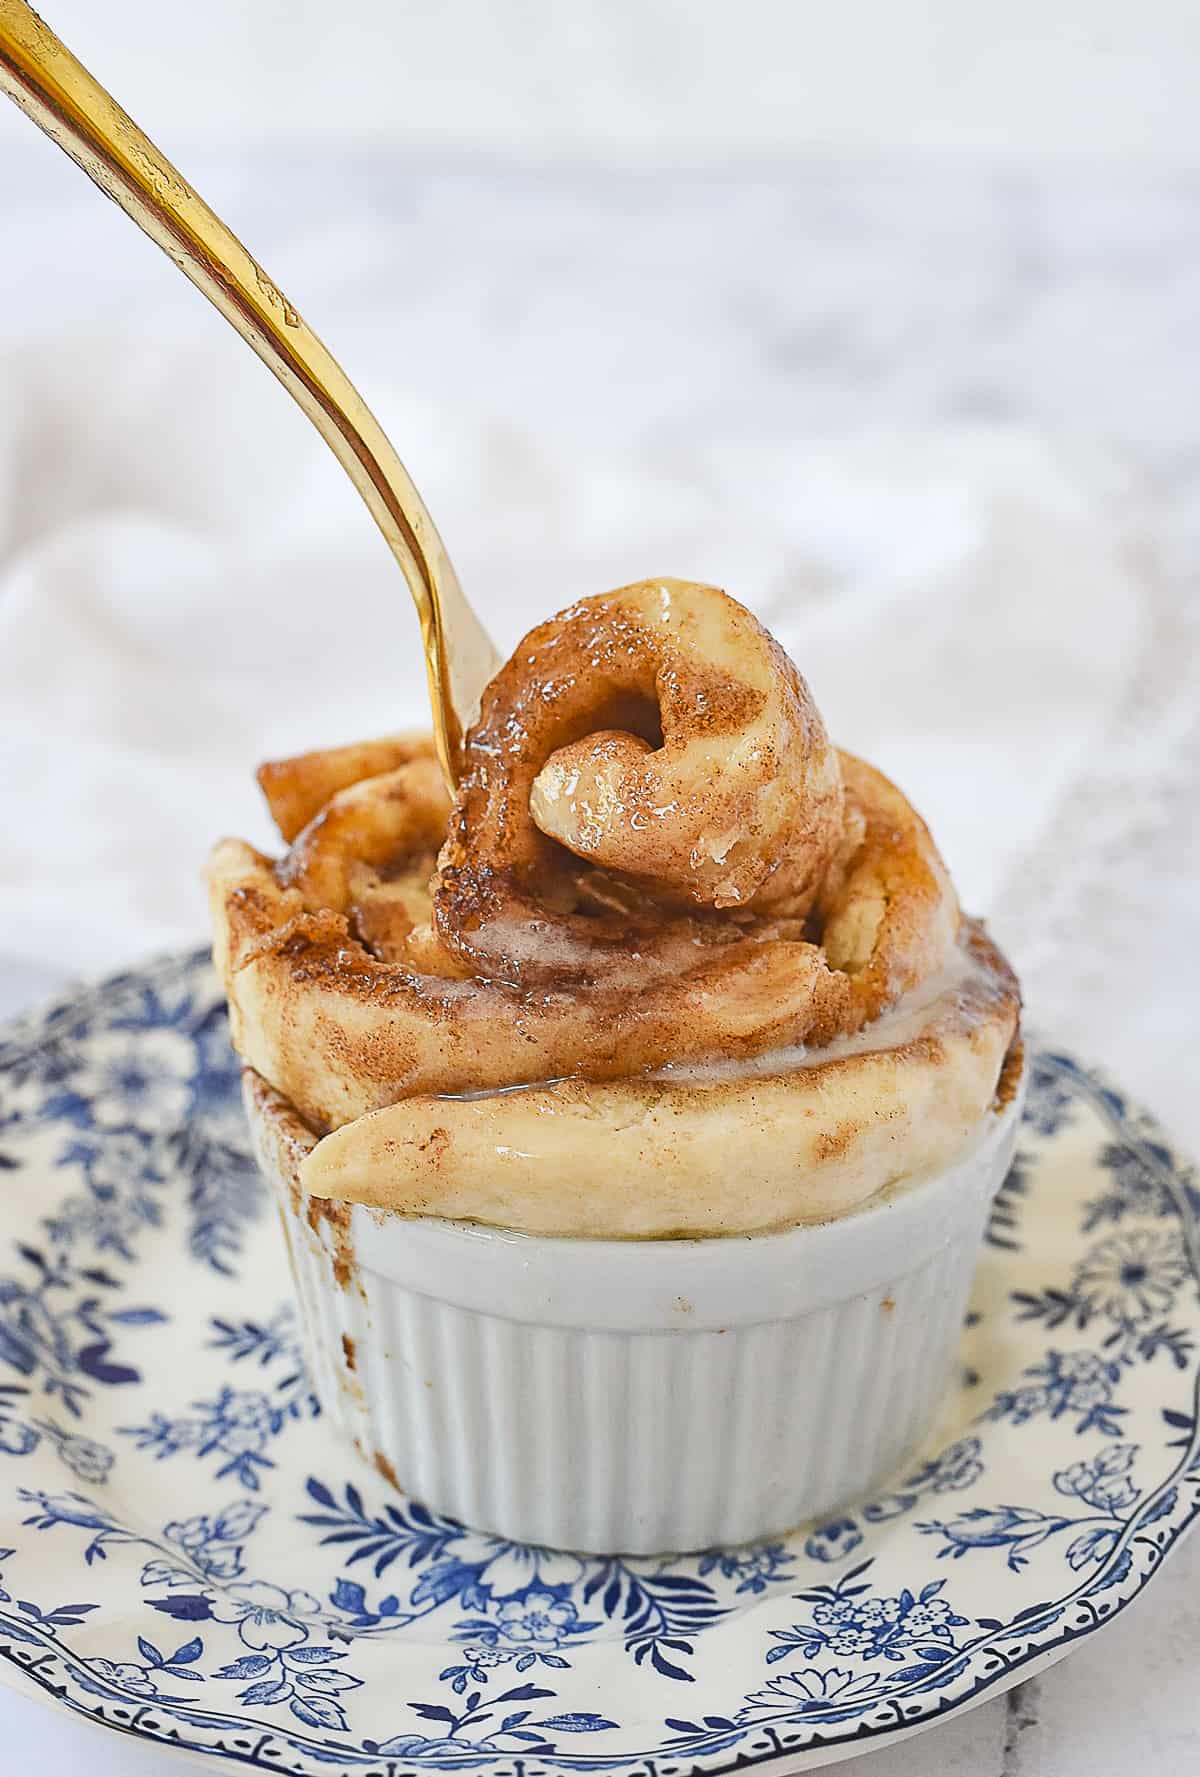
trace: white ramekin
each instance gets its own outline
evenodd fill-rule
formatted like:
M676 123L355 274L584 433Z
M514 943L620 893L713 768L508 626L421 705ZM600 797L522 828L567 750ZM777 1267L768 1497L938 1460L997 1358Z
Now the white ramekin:
M324 1411L389 1479L437 1511L510 1539L590 1552L653 1553L735 1544L786 1530L878 1488L925 1437L945 1386L963 1319L988 1206L1011 1161L1021 1095L986 1120L965 1153L945 1171L884 1193L850 1216L781 1233L700 1240L604 1241L541 1238L468 1224L408 1217L306 1198L295 1175L301 1146L280 1138L281 1110L251 1091L246 1097L261 1163L277 1188L316 1387Z

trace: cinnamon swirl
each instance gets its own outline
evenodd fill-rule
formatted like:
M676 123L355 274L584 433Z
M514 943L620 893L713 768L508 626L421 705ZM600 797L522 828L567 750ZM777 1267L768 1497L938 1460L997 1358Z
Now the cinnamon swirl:
M758 621L717 588L661 579L581 601L528 635L488 688L466 745L464 778L451 808L428 741L404 736L266 766L259 775L287 849L276 861L235 840L217 846L209 870L216 942L239 1053L317 1136L301 1167L310 1195L551 1235L606 1238L744 1234L843 1214L886 1188L954 1161L992 1104L1020 1021L1016 979L980 926L964 917L928 829L897 788L870 766L833 748L804 679Z

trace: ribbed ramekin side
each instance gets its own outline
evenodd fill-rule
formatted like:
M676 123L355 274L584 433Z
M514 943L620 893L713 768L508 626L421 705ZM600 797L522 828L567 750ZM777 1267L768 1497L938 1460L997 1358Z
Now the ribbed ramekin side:
M338 1286L323 1241L296 1215L291 1237L315 1383L324 1407L383 1473L434 1508L505 1536L569 1547L636 1553L737 1543L819 1516L885 1482L926 1431L951 1361L973 1268L976 1234L974 1227L885 1288L806 1315L729 1330L613 1333L507 1321L429 1298L370 1272Z
M790 1529L885 1488L927 1433L943 1391L965 1312L982 1226L1003 1156L966 1182L934 1247L898 1252L896 1276L815 1308L798 1282L794 1312L726 1327L681 1324L624 1330L511 1317L425 1294L419 1263L389 1276L358 1261L347 1220L306 1199L288 1165L259 1144L277 1191L297 1288L313 1380L325 1413L391 1481L432 1508L510 1539L602 1552L648 1553L735 1544ZM756 1250L746 1243L747 1288L752 1289Z

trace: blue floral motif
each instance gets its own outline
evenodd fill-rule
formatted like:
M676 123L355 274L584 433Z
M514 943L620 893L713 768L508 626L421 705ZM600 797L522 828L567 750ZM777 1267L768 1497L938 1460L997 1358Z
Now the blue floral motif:
M1017 1153L1007 1175L991 1204L985 1237L988 1244L1002 1250L1016 1252L1023 1249L1019 1233L1022 1214L1026 1206L1024 1201L1029 1194L1032 1165L1030 1155Z
M452 1601L477 1612L549 1594L562 1601L575 1588L581 1617L586 1606L621 1624L624 1645L636 1664L647 1662L663 1676L688 1681L691 1675L681 1662L694 1652L694 1636L729 1612L708 1582L679 1562L626 1562L614 1558L588 1560L569 1554L482 1537L411 1502L384 1505L382 1515L368 1515L358 1489L347 1485L342 1505L322 1482L310 1479L307 1491L324 1510L303 1517L323 1532L322 1541L358 1546L349 1562L371 1560L377 1578L397 1561L429 1565L410 1593L406 1610L390 1599L391 1609L367 1610L362 1586L341 1585L333 1600L348 1611L348 1626L364 1633L404 1626ZM461 1621L454 1634L474 1656L466 1664L477 1674L505 1661L496 1657L506 1639L499 1615L490 1620L478 1615ZM728 1557L735 1592L764 1566L748 1555ZM537 1652L540 1664L569 1664L556 1645L553 1654ZM720 1562L705 1556L700 1564L709 1575ZM598 1622L578 1622L576 1633L591 1632ZM454 1666L442 1674L461 1681L462 1667ZM519 1611L506 1620L523 1620Z
M116 1020L106 1035L80 1047L57 1092L43 1104L42 1117L73 1124L81 1129L123 1131L132 1128L147 1134L168 1131L181 1125L191 1105L190 1080L194 1064L193 1051L185 1035L168 1023L155 1022L149 1007L142 1017Z
M316 1425L293 1310L271 1311L284 1290L275 1237L246 1143L219 991L199 958L136 971L0 1040L0 1160L17 1208L0 1266L0 1452L17 1487L0 1593L0 1657L23 1652L82 1710L136 1724L143 1710L200 1753L247 1729L305 1777L333 1769L486 1770L499 1777L653 1769L661 1756L698 1773L907 1727L957 1707L1030 1654L1056 1651L1109 1618L1138 1590L1200 1506L1200 1442L1195 1413L1199 1193L1147 1120L1061 1055L1034 1056L1025 1146L994 1207L978 1343L1018 1360L978 1361L979 1384L959 1397L963 1434L908 1468L873 1500L771 1544L655 1560L582 1557L490 1539L343 1467L303 1483L310 1461L338 1460ZM1044 1152L1068 1123L1078 1153L1090 1118L1099 1132L1070 1201L1075 1235L1044 1248ZM640 1693L663 1699L662 1726L632 1741L613 1658L637 1668ZM87 1604L53 1604L70 1591L44 1579L76 1562ZM159 1460L168 1463L162 1519L146 1514ZM665 1710L698 1695L709 1712L694 1720ZM198 1309L186 1283L203 1275L205 1303ZM162 1380L182 1358L176 1394ZM762 1663L747 1682L744 1655Z
M84 1679L85 1686L103 1693L110 1689L160 1702L185 1701L182 1696L160 1688L164 1679L169 1686L181 1684L204 1684L204 1675L193 1667L203 1654L203 1642L196 1636L181 1644L171 1654L164 1654L152 1641L138 1635L136 1645L142 1657L140 1661L111 1661L102 1657L90 1660L88 1671L91 1683Z
M530 1710L509 1711L496 1723L497 1707L551 1697L553 1692L531 1683L509 1688L480 1708L480 1693L471 1693L460 1713L440 1703L415 1703L410 1706L414 1715L426 1721L445 1725L443 1733L435 1738L423 1733L404 1733L380 1742L370 1740L363 1743L366 1753L397 1758L441 1768L463 1768L492 1762L498 1754L554 1753L553 1733L590 1733L614 1728L618 1724L593 1711L562 1712L535 1721Z
M770 1635L777 1644L765 1656L769 1665L800 1652L809 1661L822 1654L896 1663L939 1664L959 1646L954 1632L970 1622L941 1596L945 1581L930 1581L917 1595L907 1589L894 1596L870 1597L870 1587L860 1579L873 1564L868 1559L845 1574L836 1586L813 1587L797 1595L811 1606L808 1619L785 1630L771 1630Z
M973 1485L983 1474L982 1447L979 1436L968 1436L953 1443L928 1460L904 1480L897 1491L870 1503L863 1510L864 1521L870 1523L882 1522L910 1511L925 1493L941 1494L962 1490Z
M172 1416L154 1412L144 1424L120 1428L141 1449L161 1459L192 1450L199 1458L218 1456L217 1479L233 1478L250 1490L258 1490L262 1471L275 1465L265 1449L292 1421L317 1415L320 1408L309 1384L296 1330L294 1308L287 1303L265 1326L248 1320L237 1325L214 1319L214 1346L229 1353L234 1362L254 1358L261 1367L282 1364L284 1373L273 1378L271 1390L222 1387L214 1398L193 1402L191 1415Z
M863 1578L873 1563L868 1559L844 1575L836 1586L816 1586L797 1595L811 1607L805 1620L769 1633L774 1645L765 1653L768 1666L792 1659L832 1663L800 1666L769 1679L761 1688L748 1693L733 1719L706 1716L702 1724L672 1716L666 1724L677 1732L679 1745L705 1738L712 1745L736 1744L729 1731L748 1724L782 1723L812 1717L835 1722L858 1714L862 1706L934 1680L970 1646L959 1634L963 1629L978 1632L979 1626L941 1597L944 1581L931 1581L917 1595L907 1589L896 1595L871 1596L871 1585ZM834 1664L838 1659L859 1662L859 1666Z
M151 1666L128 1661L115 1662L102 1658L92 1660L91 1671L94 1677L142 1697L158 1697L156 1681L151 1676Z
M846 1516L839 1516L817 1525L805 1539L804 1552L808 1559L833 1564L843 1559L860 1546L863 1534L856 1520Z
M309 1627L305 1620L320 1616L320 1600L301 1590L287 1591L259 1580L231 1585L225 1589L219 1602L213 1606L211 1614L216 1621L237 1624L239 1637L246 1646L258 1651L269 1649L280 1651L298 1645L307 1639Z
M21 1410L27 1402L29 1391L21 1385L3 1384L0 1388L0 1455L26 1456L37 1448L41 1440L41 1433L24 1416Z
M279 1595L292 1614L286 1615L266 1602L251 1618L241 1617L238 1630L249 1646L271 1649L240 1658L218 1669L215 1677L242 1681L249 1678L253 1681L236 1695L247 1705L287 1706L289 1713L308 1726L345 1731L347 1724L345 1707L336 1693L357 1689L363 1681L331 1665L345 1658L345 1652L326 1646L305 1646L308 1631L300 1624L295 1603L296 1593ZM290 1633L295 1637L281 1648L269 1640L249 1641L244 1633L249 1620L260 1633ZM264 1592L269 1600L279 1589L267 1587Z
M877 1672L855 1673L852 1669L832 1667L823 1671L813 1668L786 1673L770 1679L763 1688L749 1694L737 1717L738 1723L765 1723L773 1720L788 1721L799 1715L845 1711L850 1706L856 1706L879 1694L880 1676Z
M575 1605L553 1593L535 1590L505 1599L497 1608L495 1635L500 1640L537 1648L556 1647L581 1630L580 1619ZM596 1623L581 1625L585 1631L597 1627Z
M58 1398L67 1413L78 1418L95 1384L111 1387L138 1383L140 1370L114 1357L114 1344L123 1329L159 1325L168 1318L158 1307L109 1306L121 1284L101 1266L82 1266L62 1250L47 1251L22 1243L17 1250L27 1275L0 1277L0 1360L29 1380L37 1380L48 1397Z
M1178 1232L1141 1228L1112 1236L1093 1248L1076 1272L1072 1290L1091 1315L1102 1315L1118 1327L1131 1328L1172 1308L1178 1290L1188 1277L1188 1264Z
M462 1663L449 1665L438 1675L462 1693L469 1683L487 1684L490 1669L510 1663L518 1674L538 1665L565 1670L571 1663L562 1650L569 1649L600 1626L599 1621L581 1619L577 1606L561 1591L542 1590L536 1583L522 1593L511 1595L496 1602L494 1616L460 1620L453 1633L454 1640L465 1642Z
M86 1189L64 1199L45 1224L49 1237L61 1249L88 1244L98 1253L110 1253L128 1262L134 1260L138 1233L161 1222L161 1189L167 1177L165 1157L151 1136L135 1129L119 1129L72 1139L61 1151L58 1162L60 1168L79 1167Z
M1175 1212L1170 1190L1164 1182L1163 1173L1169 1162L1169 1152L1161 1143L1149 1142L1136 1145L1124 1141L1106 1143L1097 1157L1108 1176L1105 1191L1086 1201L1082 1228L1087 1234L1106 1223L1119 1223L1130 1217L1153 1217L1159 1220L1170 1220Z
M20 1488L17 1496L24 1506L35 1508L22 1522L43 1531L66 1525L95 1532L83 1551L86 1566L106 1559L112 1545L142 1545L157 1551L157 1558L142 1566L142 1587L208 1586L211 1582L234 1579L243 1572L243 1545L265 1513L266 1507L251 1501L236 1502L220 1512L167 1523L160 1542L124 1525L109 1509L88 1496L73 1491L51 1494L39 1489ZM209 1615L208 1609L171 1607L167 1614L178 1616Z
M698 1573L703 1579L716 1570L724 1579L736 1581L735 1595L764 1593L771 1585L791 1580L794 1556L784 1545L774 1542L732 1552L711 1551L700 1558Z
M219 1274L237 1275L237 1263L247 1231L262 1214L265 1186L251 1155L222 1134L212 1135L202 1127L191 1123L168 1140L173 1164L187 1180L189 1218L188 1251Z
M1024 1121L1027 1128L1046 1138L1055 1136L1069 1121L1077 1103L1074 1062L1064 1056L1035 1051L1027 1056L1027 1086Z
M197 1578L203 1583L234 1580L244 1571L243 1546L268 1509L257 1502L241 1500L215 1514L199 1514L184 1520L168 1522L164 1529L165 1544L174 1545L188 1565L176 1566L169 1560L147 1563L142 1572L142 1586L184 1587Z
M1135 1503L1139 1494L1129 1478L1129 1472L1138 1453L1138 1446L1132 1445L1110 1445L1089 1460L1080 1460L1054 1475L1055 1489L1064 1494L1072 1495L1115 1516Z
M218 996L192 983L193 971L174 969L148 977L119 978L111 984L114 1013L99 1020L52 1013L40 1043L0 1054L0 1066L17 1097L17 1108L0 1116L0 1129L44 1122L79 1132L61 1151L59 1166L81 1169L87 1193L64 1199L47 1228L66 1244L82 1240L131 1260L139 1227L158 1225L160 1212L155 1189L169 1176L186 1180L190 1225L187 1242L191 1256L223 1275L233 1275L245 1236L266 1208L266 1189L246 1147L240 1115L239 1066L228 1041L225 1007ZM31 1086L41 1087L25 1109L20 1094ZM125 1005L118 990L130 989Z
M52 1444L61 1460L80 1480L95 1485L106 1483L114 1458L111 1450L96 1441L65 1429L53 1420L33 1420L27 1429L40 1433Z
M1006 1419L1019 1426L1044 1414L1053 1419L1078 1415L1075 1428L1080 1435L1095 1430L1114 1437L1120 1436L1120 1421L1128 1410L1114 1399L1122 1377L1121 1362L1089 1350L1064 1352L1051 1348L1041 1362L1028 1367L1024 1373L1029 1380L1021 1388L999 1392L982 1418L994 1420Z
M1179 1230L1150 1227L1127 1230L1104 1239L1087 1249L1066 1286L1052 1284L1039 1291L1015 1291L1012 1296L1022 1318L1042 1321L1050 1330L1066 1326L1082 1331L1100 1323L1104 1348L1114 1366L1131 1366L1164 1354L1180 1369L1187 1369L1195 1343L1192 1332L1163 1318L1175 1309L1178 1295L1185 1283L1195 1293L1192 1261Z
M1016 1573L1026 1564L1032 1549L1072 1528L1082 1531L1064 1552L1073 1569L1107 1558L1116 1545L1128 1514L1141 1495L1128 1474L1138 1453L1137 1445L1109 1445L1093 1458L1079 1461L1053 1475L1054 1490L1096 1508L1089 1516L1054 1515L1031 1508L1005 1505L994 1508L975 1507L953 1520L917 1523L917 1530L944 1539L939 1555L958 1558L977 1549L1003 1549L1009 1569Z
M33 1601L16 1598L0 1583L0 1606L13 1603L20 1616L17 1620L9 1616L3 1627L6 1635L19 1642L38 1644L37 1628L50 1631L77 1626L100 1607L93 1603L61 1604L46 1611ZM0 1549L0 1562L6 1563L18 1552L12 1548Z

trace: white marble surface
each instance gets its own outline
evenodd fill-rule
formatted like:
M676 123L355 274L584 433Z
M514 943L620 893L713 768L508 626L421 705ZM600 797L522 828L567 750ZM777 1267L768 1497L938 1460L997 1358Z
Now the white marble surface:
M1200 178L973 171L924 163L808 162L790 170L662 176L406 166L380 159L342 162L325 180L320 223L301 216L311 166L220 158L190 169L371 389L401 382L424 413L442 404L486 415L496 446L488 550L505 548L503 472L516 461L510 543L536 511L519 468L520 437L532 427L566 463L630 457L653 483L665 464L690 464L679 535L686 542L698 499L722 500L721 463L851 444L883 427L914 435L979 424L1052 440L1075 461L1119 457L1137 485L1138 574L1145 610L1106 730L1016 870L994 873L994 912L1023 957L1039 1022L1117 1071L1192 1148L1200 1147L1195 957L1200 951L1200 742L1197 574L1200 569L1200 380L1193 340L1200 299ZM989 1777L1113 1777L1137 1765L1170 1774L1200 1765L1200 1733L1192 1677L1200 1649L1199 1542L1183 1551L1131 1613L1048 1675L901 1748L848 1762L871 1777L932 1772ZM153 378L167 342L214 336L217 326L165 262L129 243L126 226L48 154L7 149L0 163L0 344L24 351L97 337L125 355L130 380ZM170 1760L0 1697L0 1728L14 1769L170 1770ZM62 516L88 517L72 478L74 412L64 404L59 445L46 449L23 484L0 490L10 538L35 539ZM6 933L5 994L16 1005L52 984L55 947ZM604 538L581 541L568 527L541 546L569 589L608 557ZM462 462L437 450L417 472L457 543ZM64 240L84 250L86 278L66 271ZM482 542L464 548L477 582L488 569ZM1013 684L1013 724L1025 698L1053 693ZM864 674L876 671L869 632L860 640ZM178 432L179 415L162 411L162 437ZM178 509L186 521L192 489L178 487ZM347 534L362 526L347 495ZM155 439L137 447L152 467Z

